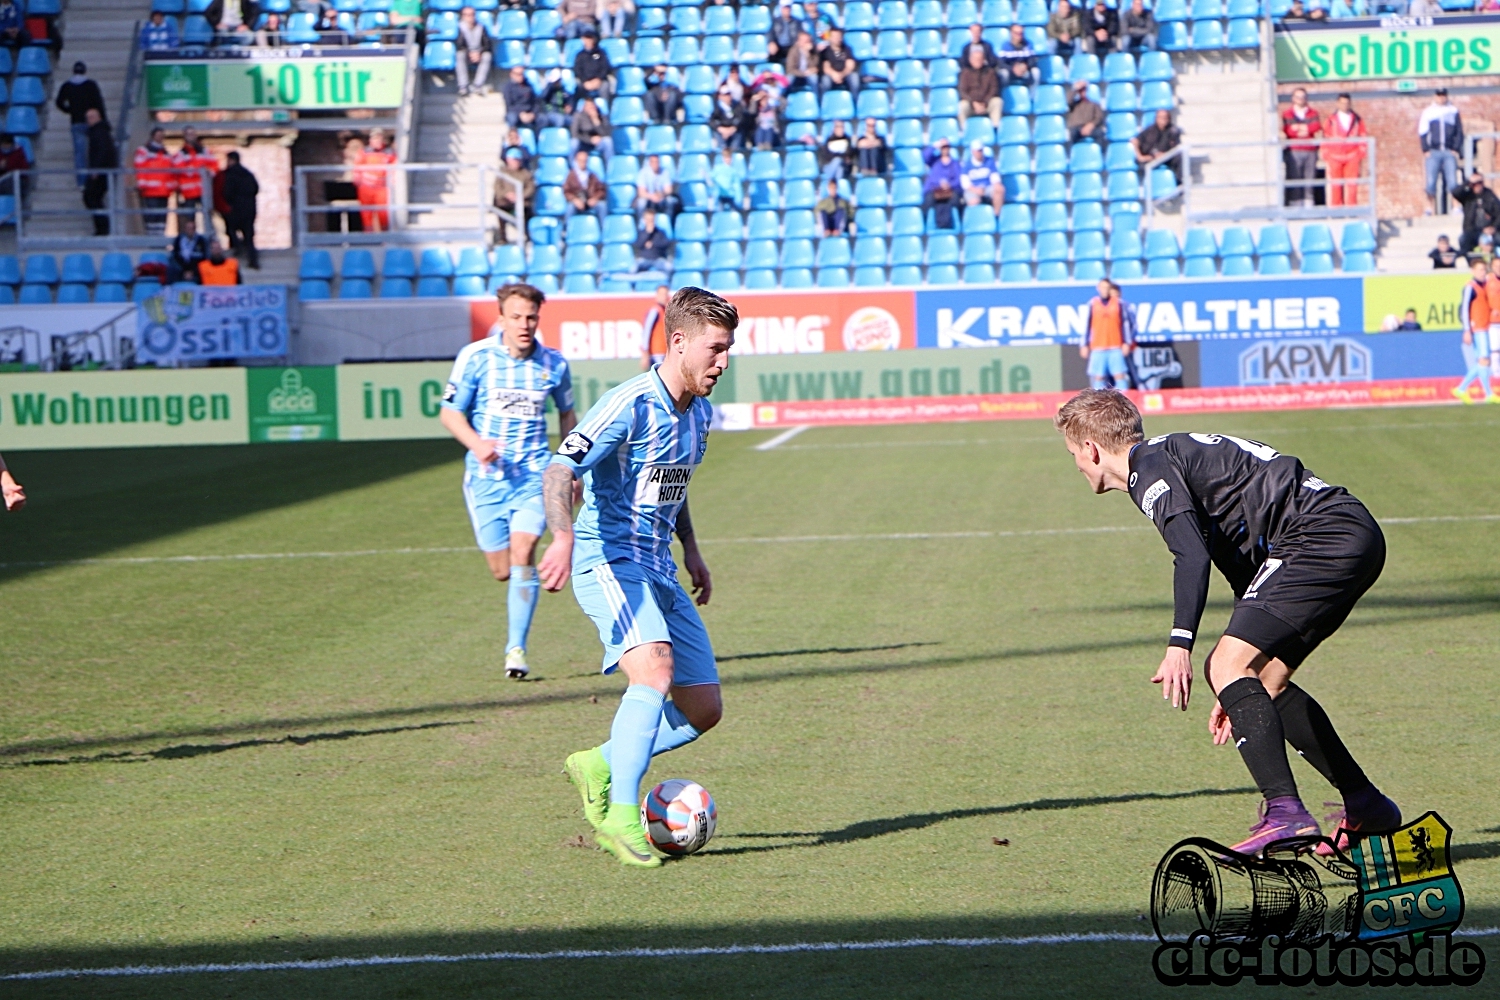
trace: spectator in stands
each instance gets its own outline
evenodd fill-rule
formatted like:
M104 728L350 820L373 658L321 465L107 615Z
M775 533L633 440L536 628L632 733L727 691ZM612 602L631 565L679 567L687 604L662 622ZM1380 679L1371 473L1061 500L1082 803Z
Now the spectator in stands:
M656 211L648 209L641 214L640 225L633 247L636 273L653 272L668 274L672 271L672 255L673 243L657 225Z
M614 69L607 54L599 47L596 33L586 30L582 36L582 48L575 56L573 71L578 84L577 97L589 96L610 98L613 93L613 81Z
M195 220L190 214L180 218L178 234L168 246L167 283L172 284L184 281L198 281L198 263L209 256L209 244L207 238L198 233Z
M590 97L584 96L573 118L571 125L572 148L575 152L581 150L599 154L607 165L614 153L611 122L599 110L597 103Z
M1479 243L1480 236L1487 227L1500 225L1500 197L1486 185L1483 174L1476 170L1470 177L1467 187L1453 191L1454 200L1462 206L1463 220L1459 248L1459 253L1467 253Z
M788 94L805 89L810 89L817 93L819 85L819 60L812 35L802 31L787 57L785 65L787 77L789 81Z
M1084 16L1084 44L1087 51L1103 56L1117 47L1117 39L1120 33L1119 17L1114 9L1106 5L1105 0L1095 0L1095 4Z
M1173 123L1171 113L1164 109L1158 109L1152 124L1141 131L1131 142L1136 161L1144 168L1149 161L1179 148L1182 143L1182 134L1179 128ZM1182 164L1180 154L1158 164L1172 171L1178 185L1182 184Z
M866 118L863 132L856 142L857 157L860 174L864 176L883 176L887 172L888 146L885 139L877 132L877 121L873 118Z
M423 43L424 29L422 0L390 0L390 7L387 14L389 24L393 29L414 28L418 34L417 40L419 45ZM320 4L325 9L332 5Z
M1002 40L997 56L999 65L999 76L1002 87L1012 85L1027 85L1039 82L1039 71L1037 67L1036 53L1031 47L1025 36L1025 28L1017 23L1010 26L1008 37Z
M314 28L319 34L319 40L320 44L331 46L342 46L351 44L350 36L341 20L341 14L334 6L326 6L321 11L317 18Z
M669 219L674 218L679 210L679 200L675 194L674 173L671 166L663 164L659 155L651 154L638 172L636 182L637 196L635 202L636 209L665 213Z
M260 26L254 30L254 45L260 48L277 47L282 44L281 32L283 27L281 14L272 12L265 15Z
M984 50L977 45L970 45L967 49L966 63L959 74L957 87L960 99L957 110L958 123L963 126L972 115L988 116L995 127L999 128L1001 117L1000 78L985 62Z
M604 38L625 37L631 28L635 8L632 0L599 0L596 9L596 18L599 23L600 36Z
M1157 45L1158 27L1153 12L1144 6L1143 0L1133 0L1121 18L1121 28L1119 38L1119 46L1121 51L1133 53L1144 51L1154 51Z
M965 53L971 51L977 47L981 52L985 66L993 71L998 68L999 62L998 57L993 47L988 40L983 37L983 25L977 21L970 25L969 30L970 41L965 45Z
M1059 0L1047 22L1046 31L1053 53L1066 59L1071 58L1083 33L1083 19L1077 10L1066 0Z
M561 23L557 31L557 40L562 41L580 37L589 32L597 34L596 7L596 0L561 0L556 6L561 16Z
M177 22L175 18L168 19L161 10L153 10L146 24L142 26L139 38L139 48L143 51L172 51L178 48L179 38Z
M1429 252L1428 256L1432 260L1434 269L1454 269L1460 253L1452 247L1448 235L1438 235L1435 248Z
M1426 17L1443 15L1445 11L1437 0L1411 0L1406 13L1408 17Z
M207 151L195 128L187 125L183 130L183 143L172 159L178 186L178 211L194 211L203 205L203 174L207 172L210 182L210 194L212 190L211 182L219 171L218 157ZM211 217L205 210L205 221Z
M828 34L828 42L819 56L820 80L819 92L820 96L832 90L841 89L857 98L860 87L860 76L858 70L858 61L844 43L844 33L839 27L832 27Z
M1361 185L1356 181L1363 175L1363 165L1368 149L1364 142L1326 142L1321 151L1329 183L1327 205L1357 205L1361 203ZM1368 131L1362 118L1352 109L1352 96L1348 93L1340 93L1337 98L1336 110L1324 124L1324 135L1330 139L1360 139L1368 136Z
M29 189L29 179L23 175L16 180L5 180L16 172L30 169L32 165L27 155L25 148L17 143L13 135L6 133L0 135L0 195L20 197Z
M1070 141L1074 143L1090 140L1105 144L1107 140L1105 129L1106 116L1103 107L1088 97L1086 81L1080 80L1074 82L1071 90L1069 111L1065 119L1065 125L1069 129Z
M830 32L839 27L833 16L825 11L819 9L817 0L804 0L803 5L804 14L803 19L805 30L812 35L820 51L830 39Z
M494 199L495 207L514 216L523 215L530 218L537 186L533 172L527 165L522 157L525 148L518 146L509 146L499 168L495 184ZM517 213L517 185L520 185L520 207L524 212Z
M953 158L949 140L944 136L939 136L933 145L924 150L923 157L928 169L923 188L924 195L923 210L933 209L936 227L940 229L955 229L955 210L961 203L961 172L959 163Z
M1456 107L1449 102L1447 88L1439 87L1434 92L1433 102L1425 109L1419 119L1417 131L1426 160L1425 166L1426 192L1429 205L1427 214L1435 214L1437 183L1440 175L1448 192L1456 197L1458 161L1458 154L1463 148L1463 129L1461 117Z
M1328 10L1329 18L1336 20L1370 16L1366 0L1332 0Z
M384 130L373 129L365 146L354 159L352 177L359 202L367 206L383 206L388 204L390 172L386 167L397 162L394 153L387 149ZM389 215L385 210L365 209L360 212L363 232L389 231ZM231 248L237 246L231 234Z
M714 105L710 115L709 124L722 148L737 150L744 146L744 135L746 112L744 105L733 99L727 88L720 86Z
M750 103L750 112L754 120L753 144L756 149L767 150L779 148L783 143L782 131L785 102L779 87L772 83L767 83L753 94Z
M1422 328L1415 309L1408 309L1405 313L1403 320L1400 324L1395 327L1396 332L1420 332Z
M1285 21L1327 21L1327 12L1321 8L1315 8L1310 11L1305 7L1303 0L1292 0L1291 6L1281 19Z
M526 75L524 65L515 65L510 68L506 81L500 86L506 109L506 117L508 125L513 128L524 126L535 129L548 126L537 121L540 111L540 102Z
M836 120L825 140L819 148L819 158L822 177L829 180L840 180L852 174L855 156L855 145L853 137L848 134L845 124L842 120Z
M653 124L676 124L682 103L683 95L672 69L664 64L660 64L646 74L645 83L647 88L643 101L647 115Z
M221 243L216 238L210 243L207 258L199 261L197 265L197 280L204 286L232 286L242 284L243 280L237 258L227 255Z
M568 127L575 108L573 97L563 83L560 70L553 69L548 72L547 81L539 97L541 108L539 121L545 118L545 123L539 127Z
M976 206L988 196L997 215L1003 206L1005 194L1001 175L985 143L975 140L971 145L971 157L963 163L960 178L960 185L966 206Z
M255 0L211 0L203 15L214 28L216 32L215 44L245 45L250 43L252 26L258 21L261 11Z
M94 210L93 219L95 235L110 235L110 215L104 209L110 183L108 171L116 170L119 166L117 149L108 123L98 109L89 109L86 113L86 122L88 126L88 166L90 170L83 192L83 201L86 208Z
M459 11L458 36L455 42L456 53L455 72L459 97L467 96L472 90L487 94L490 89L490 76L493 59L493 42L484 26L477 22L474 8L466 6Z
M1281 113L1282 132L1287 144L1284 155L1287 184L1286 193L1288 204L1311 207L1314 203L1311 181L1315 178L1319 144L1311 141L1322 135L1322 124L1319 114L1308 102L1307 91L1299 86L1293 91L1291 105Z
M221 201L228 210L224 217L231 250L238 256L243 257L250 268L259 270L258 252L254 241L259 185L253 173L241 164L240 153L232 150L226 156L227 164L225 169L217 178L216 201ZM379 229L384 230L388 225L385 212L362 212L361 216L365 231L373 231L378 227L372 224L371 216L379 216ZM371 145L377 153L383 148L383 133L375 129L371 134ZM356 186L360 191L360 202L367 204L364 191L356 180ZM385 190L382 182L380 205L385 203ZM381 172L380 177L383 183L385 175Z
M740 210L743 206L746 171L743 162L736 158L733 147L727 144L722 147L720 159L716 161L710 172L710 179L713 185L715 206L720 209Z
M793 15L793 9L790 0L782 0L773 16L767 42L767 50L771 61L785 65L789 54L797 42L797 38L804 30L802 22Z
M88 77L86 64L80 61L73 64L73 74L58 89L55 101L56 108L70 116L74 166L78 172L76 182L81 189L86 183L84 171L87 165L87 111L92 108L98 110L101 116L107 118L107 111L101 89L95 81Z
M828 180L826 196L817 202L815 208L821 233L825 237L845 236L852 217L852 210L848 200L839 195L837 180Z
M10 0L0 0L0 46L13 49L30 45L31 37L26 26L23 12L19 5Z
M164 234L168 201L177 188L176 178L172 168L172 157L164 145L165 132L161 127L151 129L147 143L137 149L134 156L137 193L143 210L143 223L146 234L160 236Z
M573 155L574 168L570 170L563 186L563 194L565 201L564 220L580 213L589 212L597 216L602 225L606 215L608 191L603 181L589 167L589 150L580 147Z

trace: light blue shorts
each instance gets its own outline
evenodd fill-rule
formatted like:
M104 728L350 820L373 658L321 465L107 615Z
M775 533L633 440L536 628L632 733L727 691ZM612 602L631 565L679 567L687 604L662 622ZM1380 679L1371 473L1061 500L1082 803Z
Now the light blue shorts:
M1100 379L1110 376L1129 375L1129 369L1122 349L1118 348L1091 350L1088 360L1087 374L1093 379Z
M1473 330L1473 336L1475 351L1479 357L1485 357L1490 353L1492 345L1500 341L1500 325L1491 325L1488 330Z
M572 576L573 592L581 608L597 626L604 649L602 668L605 674L613 673L625 652L645 643L666 642L673 646L673 685L686 686L719 683L715 658L706 629L692 599L676 579L654 574L629 561L599 564Z
M540 535L545 531L545 516L543 507L540 475L518 483L500 479L479 478L466 471L463 483L463 492L478 546L486 554L509 549L511 532Z

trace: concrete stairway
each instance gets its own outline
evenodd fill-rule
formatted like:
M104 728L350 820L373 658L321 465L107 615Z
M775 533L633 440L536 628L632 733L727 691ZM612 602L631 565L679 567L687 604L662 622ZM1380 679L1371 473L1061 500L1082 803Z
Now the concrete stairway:
M506 131L504 99L496 92L459 98L451 80L441 89L428 80L425 85L412 160L424 163L448 163L473 167L498 165ZM455 171L449 174L435 173L418 175L411 180L410 201L418 203L439 203L456 207L425 213L414 221L414 228L435 230L469 228L475 224L476 214L472 208L459 208L455 206L474 204L479 183L475 170ZM499 72L492 76L492 82L498 84ZM484 196L487 203L492 193L485 191Z
M1178 124L1190 148L1219 143L1246 144L1194 149L1191 166L1193 181L1204 184L1237 184L1246 186L1213 190L1195 190L1190 204L1194 212L1226 211L1274 205L1276 194L1270 182L1278 176L1275 149L1264 145L1277 139L1268 84L1258 51L1247 54L1228 51L1221 54L1180 54L1174 61L1177 66Z
M1445 216L1421 216L1410 219L1381 220L1381 247L1377 257L1377 270L1386 273L1412 273L1432 270L1432 263L1427 254L1435 247L1437 235L1446 234L1454 247L1458 247L1462 216L1459 211Z

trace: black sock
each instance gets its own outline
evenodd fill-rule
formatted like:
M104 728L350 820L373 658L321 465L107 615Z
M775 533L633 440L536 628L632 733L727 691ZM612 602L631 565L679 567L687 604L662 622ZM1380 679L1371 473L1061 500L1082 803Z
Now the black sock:
M1231 720L1235 744L1252 776L1266 799L1297 795L1296 785L1286 754L1282 721L1270 696L1258 678L1244 677L1229 683L1219 693L1218 702Z
M1318 702L1295 684L1288 684L1287 688L1273 701L1281 719L1286 741L1296 750L1347 798L1359 795L1374 787L1337 734L1330 720Z

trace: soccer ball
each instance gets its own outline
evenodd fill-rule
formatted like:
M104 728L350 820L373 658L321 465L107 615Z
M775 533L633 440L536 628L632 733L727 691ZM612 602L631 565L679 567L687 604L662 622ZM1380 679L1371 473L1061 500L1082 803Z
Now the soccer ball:
M660 851L670 856L685 856L696 852L708 842L715 832L717 813L713 798L700 784L684 779L670 779L655 786L642 801L641 815L649 840Z

